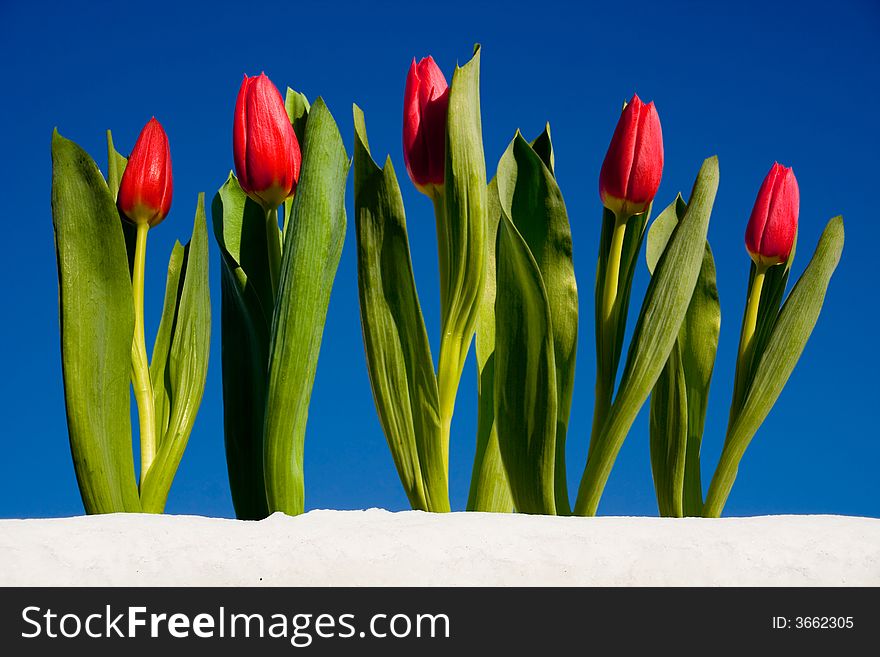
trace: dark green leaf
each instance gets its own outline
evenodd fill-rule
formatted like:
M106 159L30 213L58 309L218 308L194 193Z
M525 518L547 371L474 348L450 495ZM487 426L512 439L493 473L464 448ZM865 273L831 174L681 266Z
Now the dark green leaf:
M212 201L212 217L215 237L221 250L221 318L224 433L228 472L233 502L237 517L243 519L261 519L269 514L263 471L263 442L268 376L269 331L274 303L269 275L265 215L261 208L244 194L232 173Z

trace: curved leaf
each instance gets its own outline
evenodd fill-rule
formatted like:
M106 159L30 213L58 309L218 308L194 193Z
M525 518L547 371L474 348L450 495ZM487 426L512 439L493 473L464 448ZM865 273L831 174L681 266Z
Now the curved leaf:
M140 507L133 463L129 387L134 316L133 301L125 245L118 214L112 194L91 157L76 144L60 136L56 129L52 138L52 209L58 269L62 368L70 445L81 496L87 513L136 512Z
M467 510L485 512L512 512L513 500L500 452L494 410L495 342L496 257L495 249L501 214L501 208L498 196L497 182L494 178L488 185L487 199L488 215L487 268L484 291L481 299L476 323L475 346L478 380L478 411L476 449L467 506Z
M303 150L303 167L292 207L289 227L284 239L278 298L272 322L264 446L264 471L269 511L283 511L294 516L304 510L303 451L309 403L317 365L330 294L343 245L346 224L344 198L349 162L338 128L323 100L319 97L309 112Z
M141 490L142 507L145 512L161 513L197 415L206 382L210 340L210 298L209 294L207 230L203 194L199 194L192 236L186 247L176 244L172 255L168 281L170 288L175 278L171 270L177 264L180 268L175 286L165 293L174 292L172 320L164 312L150 370L154 392L161 390L163 414L159 416L157 395L157 418L162 424L156 457L146 475ZM167 357L157 356L157 349L167 349Z
M565 466L565 443L572 398L577 340L578 310L577 289L572 258L572 239L567 213L561 192L552 173L532 147L517 133L500 160L496 178L499 197L503 211L513 222L536 263L549 306L555 367L557 407L556 453L557 457L555 481L557 511L567 514L570 508L567 489ZM506 330L508 325L498 324Z
M495 414L500 451L508 477L516 510L526 513L556 514L554 477L556 465L555 452L557 425L556 369L553 344L551 310L538 266L527 244L503 209L497 240L497 286L503 292L496 297L495 399Z
M842 216L830 220L822 235L812 258L780 311L761 357L757 364L753 379L740 411L729 429L718 466L712 479L703 514L712 518L720 516L736 477L739 463L750 442L775 403L802 353L819 316L830 280L840 260L844 243L844 228Z
M487 189L485 160L483 151L479 87L480 73L480 50L478 45L471 60L462 67L456 67L449 90L449 103L446 126L445 175L442 192L435 197L435 213L437 217L441 312L441 339L437 378L440 398L441 422L450 423L457 389L475 328L476 319L485 283L487 243ZM448 428L443 437L444 463L448 463Z
M410 503L414 509L441 511L450 509L440 439L439 399L430 348L413 276L403 203L394 170L389 157L381 170L370 156L363 113L354 105L355 144L354 161L354 185L358 264L358 282L361 317L368 371L379 418L396 467Z

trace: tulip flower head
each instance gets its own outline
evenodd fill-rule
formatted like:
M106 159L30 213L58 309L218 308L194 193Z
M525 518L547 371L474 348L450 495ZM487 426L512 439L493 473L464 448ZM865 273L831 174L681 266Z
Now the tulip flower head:
M799 208L799 188L793 170L778 163L774 163L761 186L746 229L745 238L746 248L756 265L766 267L786 262L792 250L797 231Z
M151 119L142 130L130 155L121 180L117 198L117 204L121 212L135 224L145 223L154 226L161 222L167 215L170 209L173 187L170 151L167 136L161 125L155 118Z
M301 169L301 150L279 91L265 74L253 77L244 77L236 102L233 130L233 149L235 169L240 186L254 200L261 204L266 211L273 210L294 193Z
M404 158L409 176L419 190L432 197L435 188L444 184L446 122L449 98L448 84L442 72L430 55L418 62L414 58L407 77L405 90L403 122L403 142Z
M615 212L618 217L626 218L645 211L656 195L661 179L664 160L662 133L659 117L653 102L646 105L635 95L623 109L601 168L599 184L600 196L604 206Z

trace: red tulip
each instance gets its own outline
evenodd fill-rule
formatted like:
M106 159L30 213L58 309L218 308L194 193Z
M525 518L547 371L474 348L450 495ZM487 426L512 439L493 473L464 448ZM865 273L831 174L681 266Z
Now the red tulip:
M769 266L785 262L791 253L796 235L799 211L799 188L792 169L774 163L761 186L746 229L745 240L747 250L757 265Z
M601 168L599 184L600 198L605 206L625 219L631 216L645 211L656 195L661 179L664 159L662 133L659 117L653 102L646 105L635 94L631 101L625 106L617 125Z
M244 191L267 210L275 209L287 198L294 193L300 172L301 154L299 145L280 93L265 74L253 77L244 77L236 102L233 131L234 164L239 183Z
M161 125L154 117L142 129L131 153L120 183L117 199L118 206L122 213L136 224L147 223L151 226L155 226L163 220L169 212L172 198L173 186L170 152L167 136Z
M444 76L430 55L417 63L414 58L407 77L405 90L403 124L403 142L404 158L410 178L420 190L430 195L429 187L443 184L445 169L445 147L446 121L449 98L448 85Z

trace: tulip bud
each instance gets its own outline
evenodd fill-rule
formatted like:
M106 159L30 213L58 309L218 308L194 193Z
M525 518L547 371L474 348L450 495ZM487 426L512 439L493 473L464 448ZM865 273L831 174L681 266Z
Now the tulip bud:
M746 248L756 265L767 267L785 262L791 253L796 235L799 211L799 188L792 169L774 163L761 186L746 229L745 238Z
M123 214L136 224L146 223L154 227L166 217L170 209L173 187L170 153L168 139L161 125L155 118L151 118L142 130L130 155L120 183L117 199L118 207Z
M601 168L599 184L600 197L605 207L624 219L645 211L656 195L661 179L664 159L662 135L660 120L653 102L646 105L635 94L632 99L623 109Z
M407 77L405 90L403 124L403 146L406 168L413 183L424 193L432 195L431 187L443 185L445 169L445 147L446 125L449 97L448 85L442 72L430 55L417 63L414 58Z
M301 152L294 130L285 109L284 102L278 90L264 73L258 76L244 78L236 101L233 131L234 164L240 186L251 198L261 204L266 211L273 210L294 193L301 169Z

